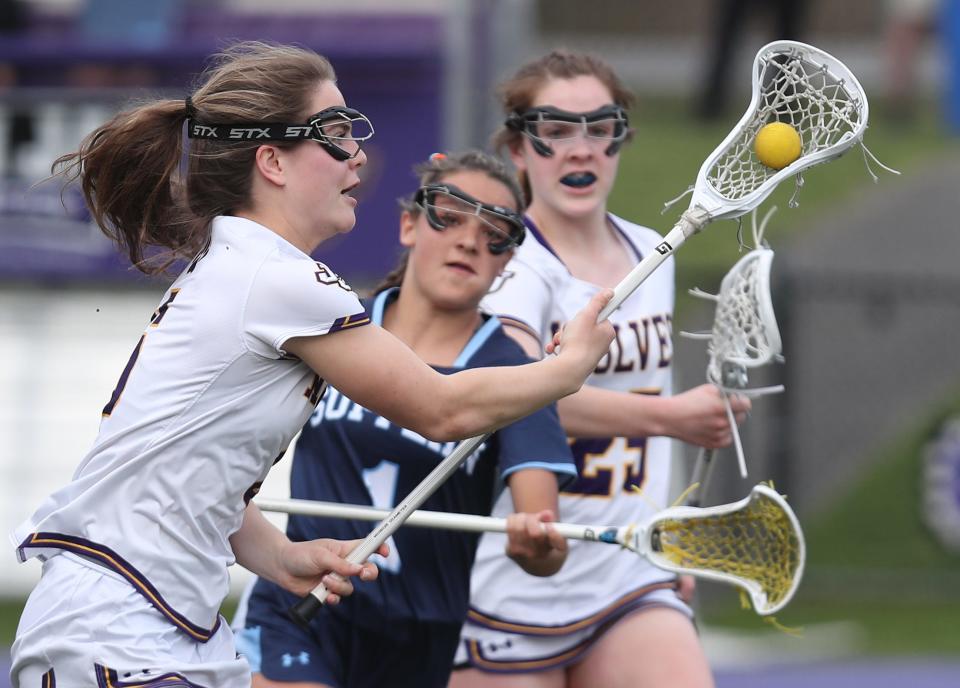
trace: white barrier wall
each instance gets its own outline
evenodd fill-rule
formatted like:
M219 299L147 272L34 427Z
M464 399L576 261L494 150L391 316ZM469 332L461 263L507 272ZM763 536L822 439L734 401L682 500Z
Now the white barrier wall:
M98 429L102 409L163 291L159 285L155 291L16 289L0 289L0 531L4 536L0 543L0 597L25 596L39 576L40 566L35 560L18 565L8 534L37 507L47 494L70 480L76 466L92 445ZM288 459L277 464L261 493L275 497L287 496ZM241 567L232 568L235 591L250 576Z

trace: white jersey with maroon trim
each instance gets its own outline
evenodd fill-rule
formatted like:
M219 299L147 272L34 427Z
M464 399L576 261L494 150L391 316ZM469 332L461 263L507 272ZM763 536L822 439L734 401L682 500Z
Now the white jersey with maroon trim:
M20 558L71 551L120 574L176 626L203 643L217 630L219 607L228 590L227 567L235 561L228 538L241 527L244 509L271 467L312 412L323 393L324 384L305 363L284 353L283 344L292 337L322 335L370 322L358 298L338 276L267 228L247 219L220 216L213 221L210 246L176 279L147 325L105 409L97 440L68 485L51 495L13 535Z
M484 534L473 571L470 621L539 634L549 625L551 634L562 633L565 625L581 629L602 622L618 604L646 586L674 578L618 547L571 540L569 557L559 573L549 578L531 577L503 555L505 535ZM667 504L670 483L671 441L663 437L647 438L607 437L570 440L580 477L560 494L559 519L572 523L624 525L640 521ZM608 354L600 362L586 384L618 391L668 396L671 392L671 331L674 300L674 261L670 257L609 317L617 332ZM549 341L560 324L571 319L600 288L574 277L528 218L529 235L507 267L503 280L486 298L483 305L504 322L534 334L542 343ZM610 215L610 222L637 261L656 249L662 238L657 232ZM500 497L493 515L505 517L511 508L509 498Z

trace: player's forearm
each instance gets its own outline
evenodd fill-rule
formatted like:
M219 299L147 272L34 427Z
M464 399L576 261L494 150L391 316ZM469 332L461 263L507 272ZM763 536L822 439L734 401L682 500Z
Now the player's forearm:
M508 543L506 551L509 557L530 575L545 577L557 573L565 562L568 550L566 542L559 534L546 534L542 531L547 527L536 515L554 521L558 510L558 492L557 475L550 471L538 468L529 468L513 472L507 479L515 511L508 521ZM528 529L524 538L524 528L517 528L521 522Z
M354 401L400 425L436 441L457 440L490 432L577 390L605 351L612 336L612 327L596 325L593 312L584 311L575 332L560 355L522 366L478 368L444 376L430 368L407 347L381 328L362 328L340 332L330 336L290 339L285 344L287 350L305 362L324 379ZM374 360L379 362L374 366L367 365Z
M607 437L616 436L639 437L659 436L667 434L666 410L667 398L609 390L585 385L579 391L560 400L558 406L561 422L567 434L572 437Z
M437 440L456 439L491 432L529 414L578 389L586 375L581 362L566 360L562 357L553 357L531 364L521 366L469 369L448 377L444 381L443 389L433 400L432 408L436 425L432 433Z
M255 504L251 503L245 509L243 523L240 529L230 537L230 543L237 561L242 566L257 575L275 582L279 581L283 573L280 564L282 548L289 542L285 534L266 519Z

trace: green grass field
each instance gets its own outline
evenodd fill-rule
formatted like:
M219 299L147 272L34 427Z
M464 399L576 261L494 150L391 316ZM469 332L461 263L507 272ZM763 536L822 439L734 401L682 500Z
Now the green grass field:
M796 597L777 618L789 627L851 620L863 630L866 652L874 654L960 654L960 635L957 631L957 621L960 617L960 556L944 549L921 520L920 474L923 450L946 418L960 415L960 392L885 451L870 472L832 508L803 524L808 546L807 572ZM706 623L743 629L764 627L755 615L738 609L736 597L731 591L703 610Z

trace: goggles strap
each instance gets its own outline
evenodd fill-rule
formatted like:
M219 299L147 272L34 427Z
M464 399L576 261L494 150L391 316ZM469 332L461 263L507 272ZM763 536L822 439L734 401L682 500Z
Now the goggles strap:
M191 120L188 127L188 138L201 139L231 141L251 140L256 141L292 141L312 138L315 131L314 127L310 125L264 124L204 124Z
M185 106L187 113L187 134L189 139L199 139L225 141L253 141L258 142L315 140L336 160L343 161L350 159L359 154L362 142L372 137L374 128L367 118L358 111L337 106L329 108L314 115L307 124L263 123L208 124L195 121L196 110L189 95L185 100ZM323 126L340 122L352 122L361 120L366 123L369 129L365 136L357 138L345 137L339 140L352 140L357 142L357 149L352 153L335 143L338 137L329 135L323 130Z

